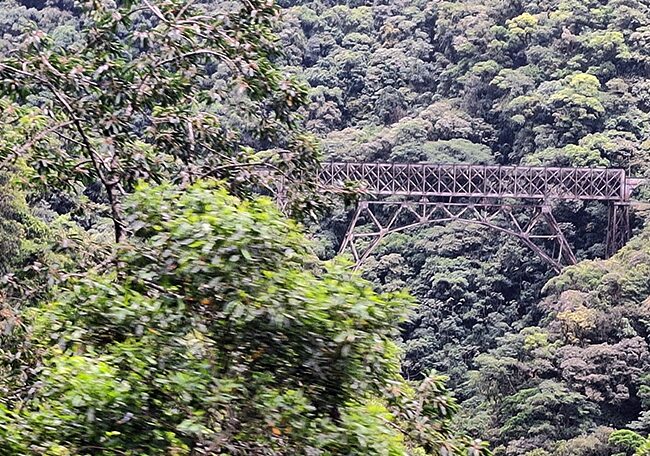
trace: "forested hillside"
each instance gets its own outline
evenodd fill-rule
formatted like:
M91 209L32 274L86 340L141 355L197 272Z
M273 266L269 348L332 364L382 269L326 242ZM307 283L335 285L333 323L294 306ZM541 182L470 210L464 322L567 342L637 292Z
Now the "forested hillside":
M480 226L455 224L429 226L389 236L362 266L362 280L335 257L353 210L351 202L332 197L323 205L310 179L319 160L621 167L637 177L650 177L650 3L646 0L276 0L235 0L47 1L2 0L0 12L0 455L471 455L495 454L505 456L650 456L650 236L641 211L632 216L636 237L613 258L604 260L607 206L596 202L560 202L553 208L580 262L558 275L516 238ZM273 193L280 175L288 193L290 215L304 223L310 240L258 193Z
M308 87L280 67L281 47L273 31L281 24L278 7L266 0L199 2L144 0L119 2L2 2L0 65L0 456L177 455L288 456L299 455L488 455L486 443L465 434L452 423L459 406L437 373L409 380L400 374L401 349L395 343L413 301L406 293L378 293L343 261L320 261L313 244L293 220L314 213L314 175L318 164L314 138L302 127L300 111L307 103ZM270 197L281 185L284 214Z
M642 1L382 1L283 1L286 24L280 32L286 47L286 64L311 84L311 104L306 114L308 127L321 137L325 159L378 161L621 167L638 176L645 176L650 165L650 3ZM465 407L459 424L492 441L498 454L614 454L606 444L609 427L630 427L647 434L650 429L643 420L647 399L648 344L647 309L649 260L641 253L646 243L640 238L628 252L607 263L586 262L545 284L552 275L538 258L515 239L477 227L447 225L389 236L365 265L365 275L387 291L407 286L419 300L416 315L404 328L405 373L415 378L433 368L450 376L452 386ZM606 209L602 204L570 203L555 209L562 215L563 227L580 259L599 258L604 254ZM322 235L328 256L335 250L346 227L346 211L336 212Z

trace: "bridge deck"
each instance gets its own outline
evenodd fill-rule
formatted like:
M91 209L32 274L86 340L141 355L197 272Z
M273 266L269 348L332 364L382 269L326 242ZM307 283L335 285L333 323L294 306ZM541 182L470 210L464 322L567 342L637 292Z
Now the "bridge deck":
M330 162L324 164L319 176L320 183L334 191L343 189L346 182L357 182L366 193L376 196L400 195L407 196L435 196L534 199L626 201L628 197L625 171L621 169L587 168L570 168L463 165L376 163L356 163Z

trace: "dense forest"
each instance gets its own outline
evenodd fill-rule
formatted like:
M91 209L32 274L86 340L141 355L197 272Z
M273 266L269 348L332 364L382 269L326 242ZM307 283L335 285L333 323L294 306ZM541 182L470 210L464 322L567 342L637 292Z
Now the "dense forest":
M638 177L650 177L650 3L646 0L277 0L199 0L38 1L0 0L0 455L388 455L616 456L650 455L650 234L644 211L633 212L634 239L613 257L605 260L607 205L596 202L554 202L562 229L580 262L557 273L517 239L481 226L456 223L426 226L387 237L356 273L338 251L359 195L322 195L314 181L323 160L616 167ZM281 183L285 205L281 212L271 198ZM634 199L649 199L642 187Z
M636 176L646 176L650 162L650 3L642 1L570 0L537 1L285 1L287 25L280 32L286 44L286 64L311 85L311 103L306 114L308 128L321 137L326 159L411 162L623 167ZM604 455L617 453L606 441L613 428L631 428L647 436L648 423L648 307L650 263L642 236L610 261L586 261L550 280L553 273L530 251L513 238L478 227L452 224L389 236L365 266L366 277L388 292L406 287L418 298L415 316L403 327L405 375L415 379L432 369L447 374L463 409L457 425L492 442L496 454ZM556 209L563 215L563 228L580 259L587 260L603 258L607 211L602 204L570 203ZM325 255L332 255L345 228L346 212L340 209L325 226Z

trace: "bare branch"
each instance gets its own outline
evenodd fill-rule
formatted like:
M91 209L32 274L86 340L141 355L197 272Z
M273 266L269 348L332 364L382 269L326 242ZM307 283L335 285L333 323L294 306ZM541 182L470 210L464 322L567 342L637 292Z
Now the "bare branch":
M166 18L157 6L153 5L147 0L143 0L143 1L152 12L162 21L167 24L169 23L168 19Z
M184 5L176 16L176 21L178 21L187 11L195 2L195 0L186 0L186 1L185 5Z

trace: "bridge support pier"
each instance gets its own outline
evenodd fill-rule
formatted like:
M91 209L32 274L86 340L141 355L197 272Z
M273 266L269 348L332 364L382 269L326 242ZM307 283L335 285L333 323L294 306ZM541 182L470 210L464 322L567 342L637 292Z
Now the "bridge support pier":
M624 246L629 240L631 233L630 223L629 202L610 202L609 208L606 248L606 257L609 258Z
M434 202L423 200L394 202L390 201L363 201L359 202L343 241L340 249L341 253L350 249L357 268L368 258L387 235L418 227L455 221L486 226L516 237L558 272L566 265L576 264L576 258L549 206L545 205L513 205L497 203L480 203Z

